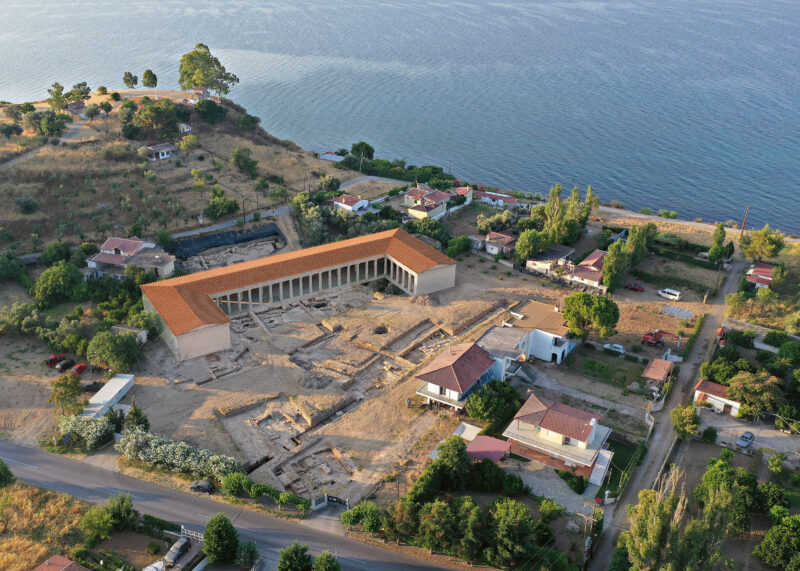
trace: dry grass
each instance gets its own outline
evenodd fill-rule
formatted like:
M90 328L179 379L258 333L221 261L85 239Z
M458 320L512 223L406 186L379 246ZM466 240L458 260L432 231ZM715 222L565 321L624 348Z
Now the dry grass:
M44 560L50 553L49 549L42 545L21 537L11 537L4 539L0 539L0 569L7 571L28 571L36 565Z
M346 189L346 192L351 195L358 196L368 200L373 200L378 198L400 185L396 183L385 181L380 181L368 180L356 184ZM339 177L341 179L337 173L335 176Z
M0 491L0 539L22 538L45 546L52 551L62 551L81 540L83 534L78 530L78 525L86 509L84 504L69 496L22 483L17 482ZM7 568L0 565L3 570Z

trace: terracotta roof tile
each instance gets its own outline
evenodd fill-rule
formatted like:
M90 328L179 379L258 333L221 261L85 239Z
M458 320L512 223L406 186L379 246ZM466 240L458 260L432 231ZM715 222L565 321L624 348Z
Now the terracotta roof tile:
M209 296L286 278L364 259L387 255L413 272L420 273L437 266L455 264L455 261L401 229L387 231L296 251L283 253L259 259L143 285L142 290L173 334L179 335L201 326L229 322L228 318Z
M337 197L333 199L333 202L349 206L354 206L363 200L359 197L345 194Z
M699 391L708 395L714 396L725 399L728 399L727 390L726 386L707 380L700 380L696 385L694 389L695 391Z
M592 268L596 270L601 270L603 266L604 258L607 252L600 250L595 250L588 256L577 265L580 267L585 267Z
M664 382L670 375L675 367L673 362L661 359L653 359L646 365L641 377L649 379Z
M526 402L515 415L513 419L535 426L539 426L545 429L583 442L587 441L593 429L592 420L596 423L601 418L597 415L573 407L538 397L534 393Z
M450 346L423 369L416 377L421 380L464 394L495 362L489 353L474 343L464 343Z
M133 255L141 248L142 248L145 242L137 238L130 238L108 237L99 249L102 251L114 251L115 249L119 249L120 253L126 255Z
M499 232L492 231L487 234L485 239L487 242L491 242L497 244L510 248L514 246L517 240L515 236Z

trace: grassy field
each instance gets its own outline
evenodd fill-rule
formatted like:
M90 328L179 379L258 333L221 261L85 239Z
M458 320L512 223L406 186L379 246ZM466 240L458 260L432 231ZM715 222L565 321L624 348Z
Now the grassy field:
M587 376L596 382L601 382L623 388L633 382L642 383L641 375L644 369L644 365L627 361L620 357L606 354L600 350L589 350L585 346L581 346L571 352L567 359L567 365L576 372Z
M618 488L622 474L629 464L636 450L636 448L609 439L608 444L608 449L614 453L612 460L611 468L605 484L597 493L597 497L603 497L607 489L613 491Z
M637 269L653 274L687 279L703 285L709 288L716 288L720 277L720 273L714 270L710 270L663 257L654 255L648 255L642 262L637 265Z
M477 234L478 230L476 221L478 214L483 214L487 216L493 216L501 211L487 204L476 202L459 210L455 213L443 219L444 224L450 231L453 236Z

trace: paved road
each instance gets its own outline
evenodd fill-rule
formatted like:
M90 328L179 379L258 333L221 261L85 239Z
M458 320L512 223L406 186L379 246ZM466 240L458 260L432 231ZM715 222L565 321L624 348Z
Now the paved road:
M746 261L737 259L732 264L717 296L709 302L708 314L697 342L688 360L682 364L678 381L662 411L656 414L655 426L648 444L648 452L641 466L634 472L619 504L611 504L606 510L604 521L605 532L601 537L589 568L593 571L599 571L607 568L620 531L626 529L626 506L638 503L639 490L651 488L666 457L675 439L675 435L669 417L669 411L677 405L682 403L690 392L695 381L698 368L705 358L711 339L724 318L726 310L724 302L725 294L736 291L739 280L747 265Z
M358 183L368 181L381 181L397 183L398 185L403 186L410 185L410 182L394 179L375 176L364 176L345 182L341 184L340 189L343 190Z
M273 568L278 559L278 551L295 540L309 545L312 553L317 554L326 549L337 555L344 569L359 570L388 570L405 569L422 570L447 568L390 550L369 545L338 535L321 532L303 524L271 517L162 487L64 457L48 453L38 449L25 447L7 440L0 440L0 459L6 462L17 477L25 481L96 503L104 503L111 494L130 493L138 510L167 520L184 524L188 528L200 530L208 519L218 512L224 512L234 523L242 536L254 539L259 548Z
M237 225L240 218L223 222L212 225L181 232L173 233L172 238L177 239L194 236L205 233L231 228ZM290 213L290 208L287 206L266 211L260 213L261 218L282 215ZM253 216L252 214L245 217L246 222L252 221Z

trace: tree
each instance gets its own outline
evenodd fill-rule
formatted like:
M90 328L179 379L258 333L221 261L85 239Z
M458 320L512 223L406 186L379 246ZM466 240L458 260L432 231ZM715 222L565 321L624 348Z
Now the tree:
M315 558L313 566L313 571L341 571L341 565L338 561L329 551L325 550L320 555Z
M91 363L110 370L115 373L121 373L126 371L141 358L142 352L133 334L126 334L118 335L108 331L101 331L92 338L87 348L87 358Z
M584 207L580 221L582 227L585 227L592 212L597 211L600 205L600 199L594 192L591 186L587 186L587 191L584 203Z
M418 525L417 510L417 506L405 499L400 499L389 505L385 527L394 535L398 544L403 541L415 535Z
M4 487L14 482L15 478L10 470L3 460L0 460L0 488Z
M15 123L6 124L0 125L0 132L5 138L9 139L13 136L20 136L23 132L23 127Z
M56 380L51 383L51 392L47 401L60 407L62 415L70 414L74 414L80 411L80 407L78 399L84 392L83 388L77 376L71 373L67 373L58 377Z
M59 261L65 261L70 259L71 253L70 246L66 243L62 241L56 241L48 244L43 250L39 262L44 265L50 266Z
M438 458L444 466L446 468L443 473L443 485L449 489L460 491L466 487L467 481L467 477L472 461L467 454L465 441L458 435L452 435L444 442L438 446Z
M774 507L778 507L789 508L789 499L786 494L786 489L772 481L757 483L756 503L759 510L766 512L772 512Z
M200 101L195 105L194 109L197 113L206 123L215 124L224 119L227 114L227 109L220 105L209 99L205 99Z
M105 114L107 118L109 114L113 107L111 103L107 101L102 101L104 102L100 103L99 107Z
M793 515L785 518L778 524L769 529L762 540L753 551L754 556L770 566L786 569L798 569L790 565L800 552L800 515Z
M89 105L84 109L84 115L90 122L96 117L100 114L101 110L100 105L93 103Z
M114 530L121 531L131 530L136 528L139 517L139 513L134 509L131 495L122 493L118 496L113 496L109 498L106 507L111 515Z
M147 432L150 430L150 423L148 418L142 410L136 405L134 396L131 402L131 407L126 416L124 425L126 430L129 430L135 428L139 428Z
M615 302L609 298L597 296L584 292L579 292L566 297L565 303L564 317L568 324L570 332L579 336L586 336L593 328L600 336L608 336L612 334L619 319L619 309Z
M761 371L754 373L746 371L741 371L729 380L728 391L728 398L741 402L740 416L753 416L758 415L765 411L774 411L783 397L780 380L765 371Z
M254 541L250 540L240 541L237 550L235 564L243 568L249 569L252 568L258 559L259 553Z
M528 259L533 257L548 247L547 235L534 229L523 230L518 239L515 248L515 254L516 260L519 265L524 266Z
M491 533L488 527L484 510L468 495L454 500L452 509L458 526L458 550L462 557L468 560L473 560L478 558Z
M768 458L768 466L770 471L776 474L780 474L783 469L783 463L786 459L786 454L779 452Z
M146 69L143 74L142 79L142 85L147 88L152 89L157 88L157 77L155 73L150 69Z
M456 527L452 513L447 503L439 499L423 505L419 513L419 526L418 535L421 545L429 549L432 554L435 549L445 549L453 543L456 537Z
M655 489L644 489L638 493L638 505L626 507L630 522L627 530L622 533L619 540L619 546L626 548L632 571L638 571L660 569L667 556L670 545L676 539L677 529L684 516L687 504L686 498L678 488L678 484L681 474L679 470L672 470L669 474L659 479Z
M155 239L157 244L162 248L168 248L174 241L171 233L165 227L156 231Z
M179 83L182 90L187 91L195 87L204 87L220 95L227 94L232 86L240 81L234 74L228 72L218 59L212 55L208 46L198 42L192 51L185 54L181 57L179 65Z
M330 174L326 175L324 174L319 177L318 184L319 190L325 192L334 192L338 191L341 185L341 181L337 178Z
M609 292L613 292L621 283L627 274L628 268L630 263L630 259L626 249L625 243L621 240L617 240L608 247L607 255L604 257L602 270L603 284L607 287Z
M37 111L26 113L23 117L23 125L25 129L32 130L40 135L60 137L66 127L66 123L70 116L61 113L57 113L51 110L46 111Z
M356 157L370 160L374 158L374 148L370 145L363 141L353 144L351 147L350 153Z
M204 544L202 549L211 563L228 562L233 562L236 557L239 542L238 533L228 517L221 513L218 513L209 520L204 533Z
M800 363L800 343L792 340L788 340L780 345L778 353L778 357L786 359L793 365Z
M514 566L530 557L534 547L534 531L535 523L527 506L513 499L506 498L497 501L492 509L492 518L491 525L495 531L495 542L486 551L490 563L496 566L505 568Z
M712 245L708 251L708 259L712 262L717 262L725 256L726 251L724 245L724 241L726 237L726 232L724 224L719 223L715 228L712 238Z
M700 419L694 406L692 405L681 406L679 405L670 411L670 416L673 427L681 440L690 440L697 431L700 424Z
M15 123L19 123L22 119L22 107L19 105L8 105L3 108L3 112L6 117Z
M71 293L76 286L83 282L82 274L74 264L63 261L58 261L42 273L35 283L33 290L34 299L40 308L46 308L70 299Z
M107 539L113 530L113 521L112 516L108 509L104 506L97 505L89 509L84 515L79 524L80 529L84 531L87 535L95 540Z
M162 99L154 103L143 105L138 111L133 119L133 125L148 132L153 136L167 136L177 133L178 129L178 120L174 104L171 99Z
M520 405L519 393L509 382L495 379L485 384L472 394L467 402L466 409L470 417L480 421L489 422L498 421L508 417L509 409L518 410Z
M545 205L545 214L546 218L543 230L548 237L550 243L561 243L564 238L564 226L565 212L561 198L562 189L560 183L555 186L551 187L548 201Z
M767 223L761 230L753 231L743 237L740 242L741 248L746 258L757 261L767 258L774 258L783 248L785 244L784 239L785 235L777 230L772 230Z
M625 245L625 251L629 256L631 265L635 265L642 261L647 253L648 249L647 230L647 226L632 225L628 232L627 242Z
M230 162L239 169L239 171L254 178L258 177L258 171L257 169L258 161L252 158L252 150L248 147L238 147L234 149L231 157Z
M22 275L25 270L18 256L9 249L5 249L0 254L0 280L16 280Z
M73 87L70 91L65 94L66 100L69 102L84 101L89 99L91 95L91 90L86 82L80 82L80 83L73 85Z
M216 183L211 191L211 197L207 205L204 210L204 214L213 220L216 220L221 217L239 211L239 204L237 200L233 198L227 198L223 189Z
M123 73L123 83L131 90L135 88L138 83L138 76L134 75L131 72L127 71Z
M277 571L313 571L313 561L312 557L308 552L308 546L299 544L296 540L292 544L280 551L280 556L277 567Z
M198 146L197 138L194 134L188 134L183 136L181 140L177 145L180 150L184 152L186 158L192 150Z
M56 82L52 86L48 91L49 97L47 101L52 111L60 111L66 108L68 102L64 92L64 88L61 84Z

